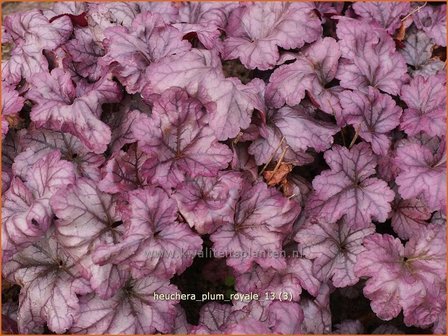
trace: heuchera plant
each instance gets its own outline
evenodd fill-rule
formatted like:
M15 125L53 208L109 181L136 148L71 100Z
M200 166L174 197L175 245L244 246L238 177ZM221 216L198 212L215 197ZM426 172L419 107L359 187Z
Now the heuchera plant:
M57 3L51 8L7 15L2 23L2 46L9 46L2 60L2 311L3 331L11 333L147 334L160 333L206 334L389 333L446 333L446 20L446 4L394 2L368 3L195 2ZM209 293L224 293L226 297L199 299Z

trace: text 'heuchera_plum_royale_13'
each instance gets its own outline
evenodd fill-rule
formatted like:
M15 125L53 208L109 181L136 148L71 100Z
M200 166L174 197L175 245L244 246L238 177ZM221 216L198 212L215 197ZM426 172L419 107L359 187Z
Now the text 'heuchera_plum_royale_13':
M442 2L81 2L49 3L4 3L2 21L2 233L2 333L12 334L446 334L446 4Z

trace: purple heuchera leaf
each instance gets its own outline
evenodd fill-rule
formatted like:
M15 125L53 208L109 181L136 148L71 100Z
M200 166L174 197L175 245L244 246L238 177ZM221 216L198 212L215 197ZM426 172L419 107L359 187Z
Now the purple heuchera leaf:
M302 333L313 334L325 334L331 332L331 324L330 299L330 295L331 291L329 285L324 283L320 287L318 292L318 296L313 300L309 298L304 298L300 304L303 310L304 316L304 320L302 324L301 331Z
M357 20L345 17L338 17L339 21L337 25L337 34L343 58L339 65L336 78L340 80L340 85L346 89L360 90L366 92L369 86L375 87L387 93L394 95L399 94L402 84L408 78L406 64L404 58L396 51L394 40L383 30Z
M187 175L191 177L204 176L213 176L221 169L225 169L232 156L229 148L225 145L218 143L212 129L207 126L208 116L205 112L203 107L197 99L189 97L185 91L177 88L173 88L166 91L155 101L151 117L142 115L139 122L135 123L134 134L142 151L146 152L150 158L146 162L145 169L151 172L151 181L165 188L174 187L185 179Z
M104 33L106 37L103 43L107 52L102 59L106 64L110 65L112 72L126 88L129 93L135 93L141 90L143 86L144 74L145 70L150 63L169 55L182 53L189 50L192 46L186 41L182 40L182 35L176 28L166 25L162 17L156 14L146 12L136 16L129 28L119 26L106 29Z
M3 257L8 260L18 249L22 249L42 237L50 226L53 219L53 213L49 203L50 198L60 189L66 185L74 182L75 178L73 166L68 162L60 159L60 152L53 151L36 162L28 171L24 183L19 177L14 177L8 190L3 197L2 218L2 241Z
M154 297L154 293L168 296L178 294L178 289L167 281L153 276L149 276L138 280L128 279L113 297L104 300L92 294L81 297L79 301L79 316L73 325L70 329L70 333L91 334L154 334L156 331L164 333L168 333L172 331L174 320L176 316L175 305L179 300L158 300Z
M78 260L84 276L89 281L93 289L103 298L108 298L114 295L126 280L127 273L125 267L110 264L102 266L96 265L92 262L92 253L105 244L118 243L123 235L123 228L118 225L121 219L116 204L110 195L100 192L93 181L85 178L78 178L76 182L61 189L51 198L51 205L57 217L56 228L58 240L71 255Z
M246 129L250 125L252 111L262 105L258 96L260 79L255 79L244 86L238 78L225 78L217 52L199 49L194 49L189 52L164 58L148 67L146 73L148 83L142 92L143 96L149 97L153 93L160 94L171 87L176 86L185 89L190 96L196 97L206 108L210 115L210 125L215 133L218 140L225 140L238 135L241 129Z
M146 188L128 192L128 207L123 215L126 228L124 234L123 241L115 245L105 244L94 253L94 261L101 265L108 265L108 263L128 265L131 269L134 278L140 278L149 274L164 278L171 278L175 273L180 274L192 263L193 259L201 249L202 239L191 230L186 223L177 222L177 203L172 199L160 188Z
M25 99L19 95L19 94L14 88L9 86L2 82L2 105L1 103L2 108L1 112L2 118L2 140L8 131L8 122L6 117L13 117L17 115L21 110L24 104Z
M58 131L67 132L79 138L87 148L98 154L104 152L111 139L111 133L109 128L102 122L99 119L101 112L101 104L107 102L116 102L121 98L121 94L117 85L111 80L106 77L91 87L75 86L71 79L69 74L61 69L55 69L48 73L41 73L36 75L31 79L32 87L26 97L35 102L31 112L31 118L37 127L43 127Z
M402 87L401 93L401 97L408 107L404 112L401 123L401 127L408 135L412 136L417 134L422 131L431 136L440 136L445 134L446 130L446 115L445 111L446 99L446 82L445 75L436 75L425 78L422 76L416 76L409 84Z
M229 3L213 2L187 2L181 4L179 10L179 19L181 23L173 24L184 34L195 33L199 41L208 49L214 49L221 52L222 50L221 31L225 29L229 13L233 10L238 7L238 4L230 2Z
M268 334L276 333L283 334L297 334L300 330L300 326L303 319L303 312L300 306L294 302L263 300L258 301L254 301L234 303L232 311L228 318L226 325L221 328L225 334L239 334L243 333L252 334L261 334L259 333Z
M268 70L273 68L277 63L279 56L278 47L289 49L300 48L306 43L310 43L318 39L322 32L321 22L313 10L312 4L304 3L271 2L273 3L255 3L245 4L236 9L231 13L226 30L227 37L224 41L224 59L232 59L239 58L244 66L250 69Z
M33 76L42 71L48 71L48 63L42 52L44 50L53 50L67 41L72 33L73 29L71 21L66 15L51 22L38 10L33 10L23 13L18 13L6 16L4 20L4 31L3 42L9 42L15 45L10 58L2 66L3 77L9 84L18 84L22 78L28 80L32 80Z
M236 290L240 293L258 293L263 296L267 293L282 293L286 292L292 294L292 301L299 301L301 292L303 288L316 297L319 291L320 283L318 279L312 274L312 261L300 258L287 258L287 267L283 270L278 271L273 268L265 269L257 265L248 272L239 275L236 279Z
M78 138L70 134L56 131L29 128L28 130L21 130L19 133L19 141L22 148L27 149L18 154L13 165L13 170L15 175L25 178L28 171L38 160L44 157L49 153L57 150L61 153L61 157L65 160L69 161L74 165L76 175L84 176L96 181L100 180L100 171L99 167L103 164L105 160L103 156L91 152L82 144Z
M89 29L91 29L94 36L95 40L101 42L104 38L104 32L107 28L121 25L127 27L131 26L133 20L140 12L148 11L154 14L160 14L167 23L177 19L178 15L178 8L172 2L151 2L147 3L139 2L107 2L105 3L89 3L89 10L86 12L89 25Z
M346 123L351 125L357 130L359 135L367 142L371 143L373 152L378 155L386 155L387 152L391 145L391 140L388 133L400 124L400 118L402 110L389 95L380 93L377 89L369 87L366 94L359 91L345 91L339 94L340 102L342 106L341 120L340 123Z
M180 212L188 224L200 234L209 234L213 232L223 223L227 223L233 220L234 209L243 185L243 179L241 174L236 172L221 172L215 177L198 177L194 179L188 179L176 187L176 192L172 197L176 200Z
M427 35L433 39L435 43L441 46L446 46L446 4L439 6L426 6L421 9L414 14L414 20L415 24L418 29L422 29Z
M353 285L357 283L359 279L354 273L353 269L359 254L364 251L362 244L364 238L375 232L374 225L360 229L354 229L348 225L344 218L335 223L331 223L324 221L310 224L299 230L294 239L299 243L299 248L305 257L313 260L313 272L319 280L325 282L331 279L332 282L335 287L344 287Z
M416 75L429 76L434 75L444 68L444 63L440 60L432 57L432 53L435 45L424 31L415 30L408 33L404 42L404 47L400 51L406 61L407 64L411 65L414 69L408 69L415 77Z
M290 106L297 105L305 96L306 92L316 101L320 109L327 113L331 114L340 113L340 107L338 99L335 93L335 88L327 89L325 86L333 80L337 72L339 59L341 55L338 44L332 37L326 37L314 43L301 54L300 53L295 62L291 64L281 66L272 73L266 91L266 97L268 104L278 108L286 104Z
M262 123L260 130L260 137L252 142L249 148L249 153L254 155L257 164L262 164L266 163L272 158L277 160L285 150L284 158L285 162L290 162L299 165L303 165L312 162L312 157L304 151L311 148L319 152L328 149L331 145L333 141L333 136L338 132L338 128L334 124L314 119L313 116L304 109L300 107L292 108L286 106L278 110L269 110L266 116L266 123Z
M32 333L37 328L46 324L51 331L61 334L71 327L79 314L79 304L77 294L83 294L88 292L89 288L82 280L77 269L76 261L70 255L66 253L55 238L53 232L49 233L39 241L19 252L8 262L3 265L3 273L8 280L17 283L22 287L18 315L18 322L19 332L25 334Z
M222 304L215 302L210 302L202 306L200 310L199 325L207 328L207 333L213 334L217 333L221 333L221 328L226 322L232 310L232 306L228 304Z
M109 193L118 193L127 191L148 185L147 183L143 166L148 158L147 155L139 150L136 145L131 146L127 152L121 151L121 150L114 153L110 159L108 160L103 168L103 174L102 179L98 182L98 187L101 191Z
M404 199L408 199L416 197L421 197L431 210L442 210L446 211L446 157L445 138L443 137L440 141L439 147L433 152L430 147L422 144L409 142L402 143L397 149L396 164L400 170L396 180L398 187L398 191Z
M69 59L64 61L68 63L67 68L73 71L74 74L88 79L92 81L96 81L100 79L102 74L106 71L104 64L100 63L100 59L104 54L105 52L102 45L95 41L91 31L87 28L77 29L74 32L76 37L66 42L66 49Z
M428 224L426 221L430 219L431 215L430 209L418 198L413 198L409 199L400 199L393 202L392 207L391 224L394 230L401 239L406 240L413 236L416 231L420 230L424 226Z
M362 17L365 21L377 24L386 30L389 34L393 34L401 25L401 18L408 14L409 14L411 8L410 3L390 2L383 3L381 2L357 2L353 4L353 8L356 14Z
M325 160L331 169L323 172L312 181L314 190L307 203L307 212L313 217L322 219L328 222L335 222L345 214L348 226L356 229L369 227L372 220L382 222L386 220L388 214L391 209L390 204L394 198L394 193L384 181L370 176L375 174L376 158L365 143L360 143L349 149L336 145L324 154Z
M445 283L446 275L446 265L444 261L446 257L446 243L445 230L437 226L429 225L415 233L404 247L398 238L394 238L389 235L374 234L364 239L366 250L358 256L355 272L358 277L369 277L363 291L365 296L371 300L371 307L378 317L384 320L389 320L397 316L403 307L404 317L408 325L421 325L418 316L411 317L416 313L415 309L427 299L428 292L434 286ZM438 300L443 300L441 295Z
M258 182L252 187L244 186L233 211L233 221L225 223L216 230L210 237L213 242L217 257L227 257L226 263L239 272L247 272L255 262L264 268L272 267L278 270L287 266L281 254L281 243L287 231L300 212L300 207L294 201L290 201L273 188L268 188L264 182Z

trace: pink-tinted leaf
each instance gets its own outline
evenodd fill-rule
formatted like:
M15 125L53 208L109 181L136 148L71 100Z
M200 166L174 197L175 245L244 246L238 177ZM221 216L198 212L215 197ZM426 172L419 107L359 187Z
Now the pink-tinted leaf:
M431 58L434 46L434 44L428 36L422 31L415 30L407 34L404 44L404 48L400 50L407 64L411 65L414 69L408 69L415 77L416 75L429 76L434 75L444 68L444 63L440 60Z
M230 164L230 166L233 170L242 172L246 176L248 180L255 181L258 177L258 168L254 159L249 153L248 149L250 144L246 143L233 143L232 146L233 154L233 158Z
M306 43L310 43L318 39L322 31L321 23L310 4L304 3L254 3L246 4L236 9L231 13L226 31L227 37L224 41L224 50L223 54L225 59L240 59L242 64L251 69L269 70L275 66L279 58L278 48L291 49L302 47Z
M146 71L146 78L148 83L143 92L143 96L148 96L152 93L156 93L160 94L171 87L176 86L185 89L190 95L195 96L199 90L199 85L204 79L216 77L220 78L224 77L221 67L221 62L216 52L200 49L192 49L191 51L177 55L168 56L150 65Z
M393 34L401 25L401 18L408 14L411 8L410 3L390 2L383 3L379 2L358 2L353 4L353 8L356 14L360 16L367 22L373 23L377 24L385 29L389 34Z
M200 234L210 234L223 223L227 223L233 221L233 210L240 193L243 182L241 174L234 172L223 172L214 177L199 177L195 179L188 179L176 187L176 193L172 196L177 202L180 212L188 224Z
M437 284L439 285L429 286L423 299L419 300L406 301L404 308L407 312L404 319L404 323L408 326L416 326L422 328L426 328L437 322L441 314L446 314L446 288L445 284Z
M446 5L442 5L440 6L425 6L420 10L416 12L414 16L414 20L415 24L418 29L422 29L427 35L433 39L435 43L441 46L446 46Z
M116 209L116 204L110 195L100 192L93 181L85 178L78 178L76 183L59 190L51 199L51 206L58 218L56 225L57 237L60 242L80 264L83 270L83 276L90 281L92 288L103 298L108 298L115 294L126 279L127 272L124 267L109 264L103 266L95 265L92 261L92 254L100 245L117 243L121 240L123 228L119 226L121 218Z
M174 327L172 332L176 334L191 334L192 328L192 327L188 322L186 316L185 310L179 305L176 305L176 317L174 323Z
M144 176L143 166L148 157L147 155L143 153L134 145L127 152L121 151L115 152L111 158L107 162L103 169L103 174L102 179L98 182L98 187L101 191L109 193L118 193L135 189L139 187L144 186L147 184L146 178Z
M391 224L394 230L401 239L406 240L413 236L421 227L427 225L426 221L430 219L431 215L430 209L420 200L416 198L410 199L401 199L393 203L392 208Z
M95 41L91 31L87 28L77 29L74 31L75 37L66 43L66 50L70 58L69 68L72 68L74 73L84 78L88 78L90 80L95 81L99 80L105 69L104 65L99 60L105 54L103 47Z
M35 76L31 79L32 87L26 96L35 102L31 114L31 118L38 127L45 127L53 130L67 132L79 138L87 148L98 154L104 152L111 139L111 133L109 128L102 122L98 119L101 113L101 104L105 102L116 102L121 98L121 94L117 85L111 80L106 77L91 88L85 87L76 87L72 81L69 74L61 69L55 69L50 73L41 73Z
M103 120L111 127L112 135L110 145L110 149L114 152L118 151L123 148L123 146L137 141L133 134L134 123L139 120L141 113L150 115L152 110L150 106L142 100L141 95L133 95L131 96L125 96L118 106L110 106L110 111L105 115Z
M344 218L335 223L330 223L323 221L311 224L298 231L294 239L299 242L299 248L305 257L313 260L313 272L321 281L325 282L330 279L335 287L344 287L353 285L357 283L359 279L354 273L354 268L358 255L364 251L362 244L364 238L375 232L373 225L362 229L354 229L347 224Z
M254 300L254 301L234 303L233 310L228 319L227 324L223 330L225 334L231 333L238 334L245 333L250 334L254 333L258 334L263 333L296 334L300 331L300 326L303 320L303 311L297 303L274 300Z
M155 102L151 117L142 116L139 122L135 123L134 136L138 139L141 149L149 155L151 159L146 161L145 168L152 172L151 181L165 188L174 187L185 179L185 176L195 177L200 176L213 176L221 169L225 168L231 159L231 150L225 145L218 143L211 128L207 126L207 115L198 100L191 98L181 89L173 88L162 94Z
M238 78L222 79L218 77L211 77L204 79L200 86L200 91L198 99L206 106L210 113L210 126L215 133L218 140L226 140L237 136L241 129L245 129L249 127L251 120L252 111L262 105L258 96L259 79L255 79L244 86Z
M209 333L215 334L221 332L221 327L226 323L231 311L232 306L227 304L222 304L214 302L210 302L201 307L199 320L199 324L204 326L208 328Z
M271 330L263 323L256 319L249 317L237 323L230 324L225 328L224 332L231 335L252 334L270 334Z
M13 88L9 86L2 82L2 104L1 102L2 109L1 113L2 117L2 139L8 131L8 122L6 117L15 117L21 110L24 104L24 98L20 96L18 92Z
M167 281L159 279L153 276L149 276L139 280L128 279L116 295L107 300L104 300L92 294L80 298L80 312L78 317L70 330L71 333L90 334L154 334L156 331L164 333L168 333L172 331L173 325L176 315L175 305L179 300L162 300L155 298L155 293L168 296L178 294L178 289Z
M239 275L236 280L236 288L239 293L258 293L262 296L269 292L276 293L286 292L292 294L292 301L299 301L302 288L306 289L312 295L317 296L320 285L319 280L312 275L312 262L308 260L300 258L287 258L287 268L279 271L273 268L265 269L257 265L248 272Z
M37 161L45 156L49 153L56 150L60 151L61 155L63 159L71 162L75 167L75 173L78 175L88 177L93 180L100 180L100 172L99 168L105 161L104 157L91 152L74 136L68 133L30 128L19 132L19 140L22 148L26 149L17 156L13 165L13 170L16 175L25 178L28 171Z
M440 75L438 76L430 76L426 78L422 76L416 76L409 84L402 87L401 96L402 100L407 104L408 108L404 110L401 127L408 135L416 135L420 130L431 136L441 135L445 134L446 128L445 124L446 122L445 107L446 101L445 76Z
M217 257L227 256L227 264L240 272L247 272L255 262L264 268L271 267L281 269L285 267L285 261L281 254L281 243L284 236L300 212L300 208L294 201L290 201L273 188L268 188L264 182L259 182L251 188L244 188L234 209L233 221L222 225L210 237L214 244L214 248Z
M321 121L314 119L312 115L308 113L302 108L297 108L283 107L277 111L273 110L269 110L266 117L266 125L263 124L260 130L261 136L257 140L253 141L249 148L249 153L255 156L257 164L267 163L272 158L275 160L280 157L285 149L284 161L298 165L309 164L312 160L309 154L304 152L311 147L317 151L323 151L329 148L333 141L333 135L337 133L338 129L336 126L328 122Z
M43 236L48 229L52 221L53 213L49 204L49 200L58 190L66 185L74 182L75 178L73 167L69 162L60 160L60 153L53 151L36 162L28 171L26 176L25 183L17 177L13 178L10 188L5 194L3 199L2 216L2 247L5 258L9 259L14 252L29 245Z
M89 288L83 283L77 271L75 262L61 247L50 231L47 236L20 252L14 255L13 259L3 265L3 272L7 279L21 285L21 290L18 317L19 332L25 334L31 333L37 328L46 324L52 332L61 334L71 327L78 315L79 307L77 294L84 294Z
M373 152L378 155L386 155L391 144L391 141L388 132L392 130L400 124L400 120L402 109L396 105L394 101L389 95L380 93L377 89L369 87L366 94L359 91L343 91L339 96L342 107L342 114L343 121L351 125L357 130L359 135L366 141L371 143Z
M390 203L394 198L394 193L384 181L371 176L375 173L376 159L367 144L362 143L354 146L349 150L343 147L336 145L330 150L325 153L324 157L330 169L323 172L313 180L314 193L310 196L307 206L307 211L312 217L319 218L331 223L336 221L346 214L347 225L355 229L369 227L372 220L385 221L390 210Z
M135 277L140 278L149 274L155 275L165 278L170 278L176 273L180 274L192 263L193 259L201 249L202 239L190 230L187 224L177 222L177 206L175 201L169 198L167 194L160 188L146 188L129 192L128 208L124 217L126 227L123 242L113 245L104 245L95 252L94 261L102 265L109 263L120 264L124 262L130 266Z
M67 41L72 33L73 28L70 18L64 16L55 20L50 22L39 10L33 10L27 12L14 14L6 16L4 20L4 29L6 38L16 46L13 51L10 58L2 66L3 74L8 83L14 84L18 84L22 78L27 80L31 80L33 75L43 71L48 71L48 62L41 52L44 50L54 50L60 45Z
M305 96L306 90L318 104L321 110L330 114L334 114L340 112L340 107L338 99L333 89L327 89L325 86L333 80L336 74L338 67L338 62L341 55L338 44L333 38L327 37L314 43L307 49L303 53L299 55L294 63L282 66L274 71L269 80L269 84L266 91L266 98L269 104L277 108L283 106L285 103L290 106L298 104Z
M179 19L181 23L173 25L180 30L183 34L196 33L199 40L207 49L216 49L221 52L222 47L222 43L219 38L221 34L220 30L223 30L227 24L228 14L234 9L238 7L237 3L205 2L190 2L186 3L182 3L179 9Z
M166 25L162 17L156 14L145 12L136 16L129 29L125 27L112 27L105 30L105 35L106 39L103 42L107 52L103 58L104 63L111 65L111 69L114 74L126 88L129 93L134 93L141 90L144 78L143 76L146 68L150 63L169 55L178 54L188 51L191 47L187 41L182 40L182 36L178 30L171 26Z
M369 86L375 87L385 92L396 96L400 91L403 81L407 79L407 68L404 58L396 51L394 41L383 29L375 29L370 25L354 19L343 17L339 17L339 21L337 27L337 35L340 40L339 42L343 59L339 65L336 78L340 80L340 85L345 88L366 92Z
M411 304L418 304L424 301L428 289L433 286L445 282L446 264L440 261L445 260L446 252L445 230L433 225L422 228L419 232L410 238L405 248L398 239L388 235L375 234L368 237L363 241L367 250L359 255L355 269L355 275L368 277L364 290L364 295L371 300L371 307L378 317L384 320L389 320L397 316L403 307L405 319L412 313Z
M331 332L331 322L330 299L330 287L326 284L322 284L319 289L317 298L313 300L309 298L306 298L301 301L301 306L303 310L304 316L304 320L302 326L302 333L311 334L325 334Z
M446 159L445 138L441 138L438 150L434 152L427 146L418 143L406 142L400 145L397 150L396 164L400 169L396 181L400 195L405 199L410 199L416 197L422 197L431 210L441 210L446 208Z

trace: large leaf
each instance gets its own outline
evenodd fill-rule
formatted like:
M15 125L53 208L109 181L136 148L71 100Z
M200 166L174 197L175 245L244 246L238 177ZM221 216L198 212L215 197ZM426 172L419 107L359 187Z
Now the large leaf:
M333 224L345 214L348 226L356 229L369 227L372 220L385 221L391 208L390 203L394 198L394 193L384 181L371 176L375 173L376 159L369 147L364 142L349 149L336 145L323 156L331 169L323 172L313 180L314 191L307 203L307 213L313 217L322 219Z
M200 177L193 179L188 179L176 187L176 192L172 196L177 202L180 212L190 226L195 228L196 231L201 234L210 234L223 223L233 221L233 211L241 189L243 182L241 174L234 172L223 172L214 177Z
M409 318L415 313L414 309L419 309L418 305L426 300L431 288L445 283L446 275L446 265L444 261L446 256L446 243L445 230L438 226L430 225L423 228L410 238L407 244L403 247L400 240L389 235L374 234L366 238L364 242L366 250L359 255L355 269L356 276L364 276L369 278L363 291L365 296L371 300L371 307L378 317L384 320L389 320L397 316L403 307L404 317L408 325L420 325L421 321L416 318ZM429 313L430 307L424 306L419 308Z
M337 25L337 34L342 53L343 59L340 64L336 76L340 81L341 86L348 89L359 90L366 92L369 86L375 87L389 94L396 95L400 92L401 87L403 83L407 78L407 69L405 61L401 54L396 51L394 40L382 29L377 29L369 24L360 21L345 17L339 17L339 21Z
M67 132L79 138L87 148L98 154L104 152L111 139L111 134L110 130L99 118L101 114L101 104L108 102L116 102L120 100L121 94L116 83L106 77L90 87L75 86L70 77L69 73L61 69L57 68L48 73L40 73L34 76L30 81L32 87L26 96L35 103L31 112L31 118L38 127L43 127L58 131Z
M334 286L339 287L344 287L356 284L360 280L354 273L354 268L358 255L364 251L362 244L364 238L369 235L375 232L373 225L362 229L354 229L348 226L344 218L335 223L331 223L323 221L311 224L299 230L294 239L299 242L299 248L307 259L313 259L313 272L322 282L326 282L331 279Z
M24 183L19 177L14 177L8 190L3 197L2 218L2 243L3 257L7 259L11 257L16 251L30 245L33 242L40 239L45 233L51 224L53 219L53 212L49 203L50 198L60 189L75 181L75 175L73 167L69 162L60 159L60 153L54 150L36 162L28 171Z
M445 138L441 138L438 148L433 152L429 146L418 143L408 141L401 144L397 149L396 164L400 171L396 179L398 190L401 196L406 199L410 199L416 197L422 197L431 210L441 210L446 211L446 157Z
M126 268L115 265L108 265L100 266L93 263L92 254L100 245L117 243L121 241L123 229L120 225L121 218L116 208L116 204L110 195L100 192L93 181L85 178L78 178L76 183L67 186L54 195L51 200L51 205L57 217L56 228L58 240L80 264L83 269L83 276L90 281L92 287L102 298L108 298L115 294L126 279Z
M267 3L252 3L241 6L231 13L226 30L227 37L224 41L224 50L223 54L225 59L232 59L239 58L242 64L251 69L269 70L277 64L279 57L278 47L289 49L300 48L306 43L314 42L322 33L321 22L310 4L306 3L269 2Z
M290 106L295 106L305 97L306 91L312 98L319 105L320 109L330 114L336 114L340 112L340 107L338 98L336 94L335 88L326 88L327 84L333 80L337 72L339 59L341 55L338 43L332 38L326 37L314 43L302 53L297 58L295 62L291 64L281 66L273 72L269 80L266 92L266 98L269 104L278 108L286 104Z
M21 286L20 300L18 315L19 332L24 334L33 333L35 329L46 324L50 330L58 334L66 332L72 325L78 316L79 310L78 294L83 294L89 292L89 287L83 282L77 269L76 263L59 244L52 233L48 232L46 236L37 242L14 255L11 261L3 264L3 273L9 281L13 281Z
M389 132L395 128L400 124L400 120L402 109L398 107L392 98L388 95L380 93L377 89L368 87L367 94L357 91L343 91L339 96L342 107L342 122L347 123L353 126L364 140L371 143L373 152L378 155L386 155L391 144Z
M444 135L446 131L446 116L445 112L446 98L446 91L445 86L446 80L444 75L436 75L425 78L422 76L416 76L409 84L402 87L401 96L402 100L407 104L408 108L404 110L401 127L408 135L415 135L422 131L431 136Z
M277 190L270 188L263 182L258 182L251 188L246 186L242 191L233 210L233 220L220 226L210 237L214 244L214 249L216 257L227 257L226 263L239 272L247 272L255 262L264 268L271 267L278 269L284 268L286 264L281 252L283 239L301 210L298 204L285 198Z
M128 279L113 297L104 300L93 294L81 297L79 305L79 316L69 331L72 333L87 334L153 334L157 331L165 333L171 332L176 314L175 305L179 300L158 300L155 296L155 294L168 296L178 294L178 289L167 281L159 279L153 276L149 276L139 280Z
M202 239L191 230L186 223L177 222L177 205L162 189L152 187L131 191L128 195L128 205L124 217L126 228L122 242L112 245L106 243L95 252L94 261L104 266L110 263L121 265L129 265L135 278L140 278L149 274L165 278L170 278L176 273L181 274L192 262L194 257L201 251Z
M149 155L151 159L146 161L145 168L151 171L151 181L165 188L174 187L188 176L192 177L203 176L213 176L221 169L225 169L231 158L231 150L225 145L218 143L212 129L206 125L208 117L199 101L188 96L186 92L176 87L166 91L155 101L152 115L148 117L142 115L139 122L135 123L134 135L139 141L140 148Z

